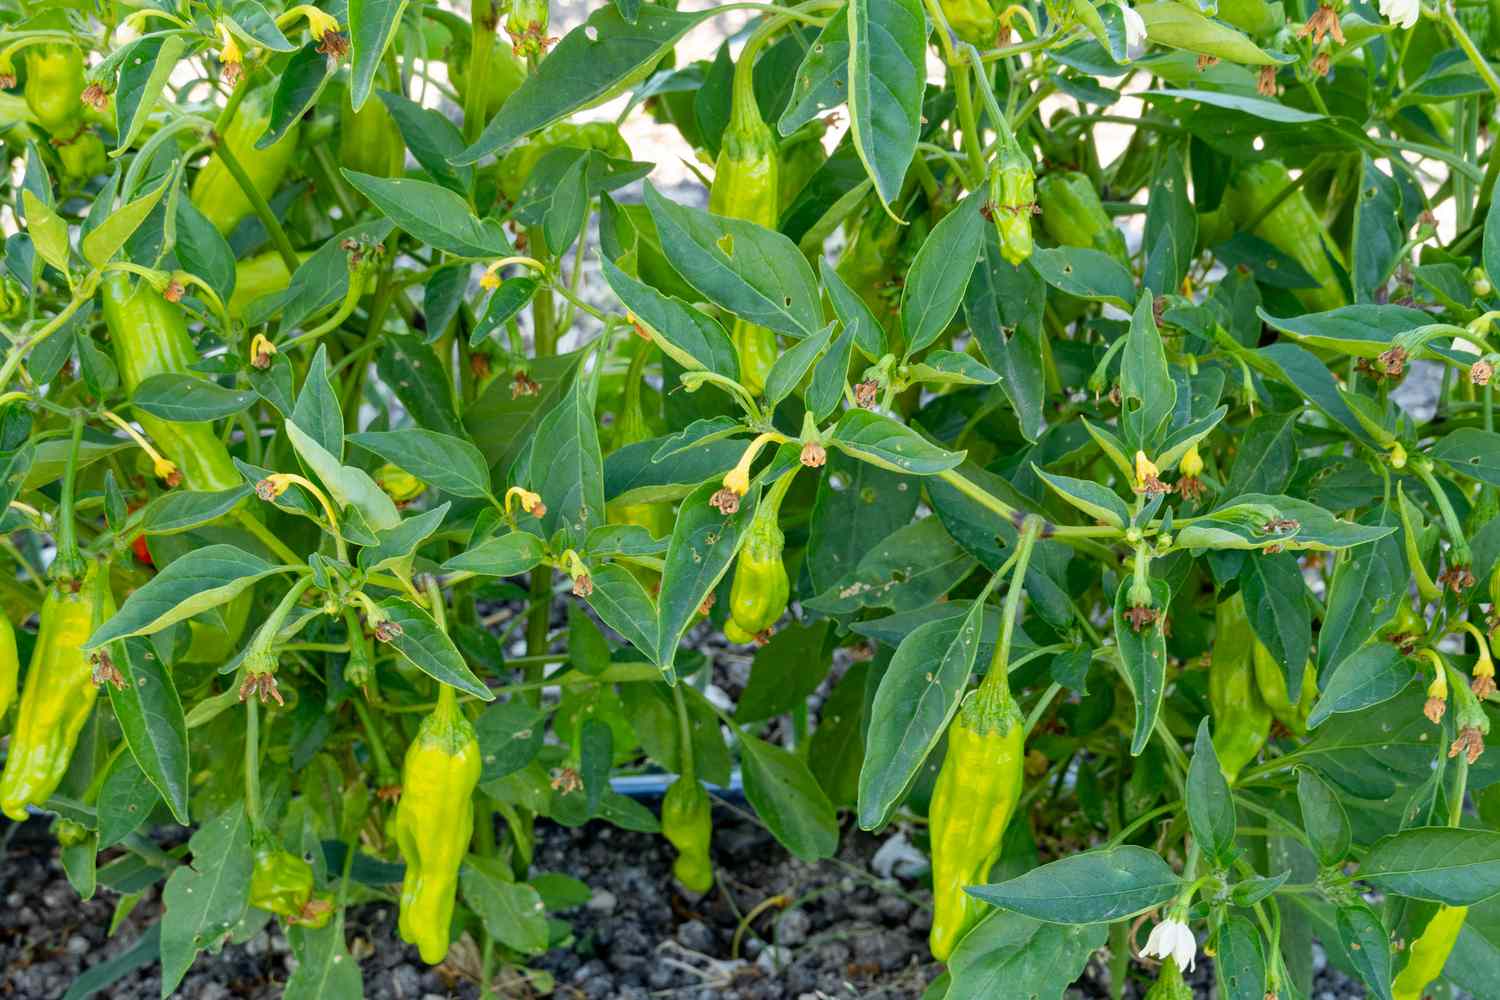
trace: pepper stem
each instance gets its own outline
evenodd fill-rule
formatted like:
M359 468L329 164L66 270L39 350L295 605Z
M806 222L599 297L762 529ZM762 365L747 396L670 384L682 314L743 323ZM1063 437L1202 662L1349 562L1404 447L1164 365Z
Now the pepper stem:
M1014 567L1002 614L1001 636L990 662L988 671L977 692L976 703L981 718L1003 718L1005 714L1014 714L1014 705L1008 682L1008 668L1011 648L1025 583L1025 577L1034 545L1042 530L1045 522L1039 517L1029 514L1023 520L1017 545Z

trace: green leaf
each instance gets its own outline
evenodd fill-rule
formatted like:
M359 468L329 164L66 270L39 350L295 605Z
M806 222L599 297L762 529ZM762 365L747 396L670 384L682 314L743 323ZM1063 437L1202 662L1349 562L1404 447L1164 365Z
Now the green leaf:
M1134 312L1126 342L1121 353L1120 393L1122 397L1120 422L1126 447L1145 451L1149 459L1154 455L1176 405L1176 386L1168 370L1163 343L1154 318L1152 295L1143 295Z
M589 380L579 377L557 404L542 420L535 433L530 474L531 488L543 498L547 509L542 521L547 534L561 531L568 545L582 545L591 530L606 522L603 464L593 403L589 393Z
M1288 697L1295 703L1300 697L1302 679L1311 651L1311 610L1306 599L1306 585L1296 556L1288 551L1274 554L1252 554L1247 557L1239 578L1250 623L1259 641L1272 655L1281 669L1286 680Z
M852 409L845 412L828 440L830 444L852 457L889 471L917 475L932 475L954 468L963 462L966 453L949 451L929 442L914 431L885 415L862 409Z
M1148 39L1154 43L1245 65L1275 65L1286 62L1287 58L1267 53L1242 33L1219 21L1211 19L1183 4L1165 0L1137 5L1135 10L1145 24Z
M602 258L601 266L605 279L622 303L633 312L662 351L687 370L707 370L733 380L739 378L738 357L731 339L719 322L678 299L666 295L628 275L607 258Z
M885 329L872 313L868 304L853 290L827 261L819 256L819 273L836 315L847 333L852 333L856 346L870 361L878 361L886 352L886 336Z
M386 51L394 39L404 11L407 5L406 0L348 0L348 11L351 61L350 99L354 111L359 111L371 94L375 78Z
M906 796L921 769L958 710L977 657L984 605L976 601L964 617L931 621L917 627L899 645L874 696L859 783L859 822L862 829L873 830L883 827Z
M131 43L130 53L122 58L117 86L114 93L117 143L114 152L116 156L133 145L146 125L171 75L188 46L187 33L170 32L156 35L146 35Z
M1104 925L1069 925L1040 921L1008 911L992 912L962 938L947 964L952 981L944 1000L991 1000L998 997L1056 997L1065 995L1066 987L1078 979L1092 954L1104 945L1108 931Z
M1107 302L1123 309L1132 309L1136 302L1136 289L1129 271L1112 256L1102 251L1072 246L1035 250L1029 259L1030 263L1048 284L1067 294L1093 301Z
M1143 244L1147 254L1142 283L1146 289L1177 289L1194 258L1198 232L1198 214L1189 196L1187 176L1179 145L1170 145L1159 161L1149 194Z
M1016 415L1023 437L1034 442L1041 436L1046 388L1043 355L1043 318L1046 302L1046 284L1033 266L1014 266L1004 259L994 226L986 226L984 247L965 293L964 313L989 365L1001 375L999 384Z
M242 803L236 803L200 828L191 838L192 864L174 868L163 892L165 911L161 920L161 995L164 1000L174 992L201 949L216 946L246 912L252 864L251 828Z
M417 161L437 183L461 195L467 194L474 184L474 169L470 166L454 166L450 160L464 149L462 136L457 127L438 110L425 107L399 94L381 90L376 93L393 117L408 149Z
M109 262L152 212L174 177L169 173L154 190L117 209L98 227L84 235L81 242L81 251L84 258L92 267L99 268Z
M1308 728L1315 728L1334 714L1359 712L1389 700L1408 687L1418 673L1415 665L1392 646L1383 642L1375 642L1360 649L1340 662L1329 676L1323 679L1323 689L1308 718Z
M435 679L486 701L494 700L494 695L470 670L450 638L438 626L426 610L406 599L392 596L380 601L379 608L398 629L388 644L416 667Z
M1354 210L1354 230L1350 242L1352 260L1350 275L1357 302L1374 302L1378 290L1382 292L1397 263L1404 237L1401 225L1401 191L1395 181L1377 167L1367 152L1362 158L1361 178Z
M850 0L847 7L849 49L848 70L850 126L855 146L882 203L889 209L899 193L920 136L922 103L925 88L927 23L920 0Z
M341 172L351 185L370 200L381 213L420 242L458 256L497 258L511 255L513 250L500 224L490 219L481 220L475 217L462 197L447 188L425 181L408 178L382 178L343 168Z
M717 12L713 10L679 12L660 5L644 5L634 23L626 20L612 4L594 9L587 21L568 32L487 125L477 142L450 160L458 165L472 164L515 143L519 139L578 110L600 105L644 79L685 33Z
M543 233L549 252L559 256L564 255L577 239L588 215L590 204L588 177L589 155L575 158L551 191L550 201L543 218Z
M1111 490L1097 483L1049 473L1032 465L1033 472L1066 502L1097 521L1118 528L1124 528L1131 520L1129 511L1122 500Z
M749 680L736 705L734 714L737 722L748 723L758 722L792 711L816 690L832 665L831 651L824 653L830 622L825 621L804 625L792 624L777 631L766 645L756 651Z
M1355 902L1340 907L1337 914L1337 927L1340 940L1356 971L1378 1000L1392 1000L1391 935L1374 911L1364 902Z
M199 613L230 601L262 578L290 568L268 563L258 556L228 544L213 544L195 550L191 558L177 559L130 595L116 613L97 628L82 648L90 650L129 636L151 634Z
M1327 606L1319 632L1316 652L1319 675L1325 685L1334 671L1394 617L1402 601L1407 600L1408 577L1401 544L1397 535L1393 534L1369 544L1350 549L1339 556L1326 597ZM1393 519L1393 515L1383 506L1365 520L1374 523Z
M505 577L517 576L538 566L545 554L543 541L531 532L514 531L489 539L452 557L441 566L444 573L467 572L482 576Z
M313 108L328 83L337 73L340 62L319 51L321 43L309 42L300 49L288 60L284 69L278 76L271 100L269 121L266 129L256 141L255 148L260 150L268 149L279 142L297 127L309 110Z
M961 204L942 218L927 236L917 253L903 283L901 303L901 323L908 358L935 342L956 315L984 243L985 232L989 225L979 211L987 196L985 192L969 194Z
M137 386L131 400L132 405L150 415L174 422L204 422L217 420L239 413L259 398L258 393L250 389L229 389L194 374L184 373L163 373L148 377Z
M362 1000L364 993L359 964L348 951L344 935L344 922L341 916L320 929L294 925L287 929L287 938L297 963L286 984L282 1000Z
M801 757L742 732L740 745L746 798L775 838L801 861L810 862L833 856L838 846L838 824L834 809Z
M787 237L747 221L722 217L666 199L648 182L645 187L645 201L656 224L664 252L675 270L705 297L746 321L798 338L817 333L825 324L816 280L806 258Z
M1266 993L1266 961L1259 931L1248 919L1239 914L1233 914L1221 926L1217 939L1217 950L1214 963L1221 997L1225 1000L1264 1000Z
M1172 900L1182 890L1182 880L1156 852L1130 845L1075 854L1036 868L1018 877L996 885L966 887L968 894L1000 908L1051 923L1076 925L1103 923L1130 917Z
M837 323L829 323L822 330L803 339L781 354L775 361L766 377L763 395L768 406L773 408L789 395L803 379L819 355L828 344Z
M1241 94L1191 88L1159 88L1140 92L1142 97L1158 97L1193 101L1197 103L1244 113L1269 121L1290 124L1301 124L1325 119L1323 115L1293 108L1276 101Z
M782 137L790 136L802 126L847 101L850 46L848 9L846 4L831 15L806 53L796 72L791 95L778 123L778 131Z
M376 531L377 544L364 547L359 552L358 567L366 574L394 571L403 577L409 577L415 552L440 526L451 507L450 501L439 506L403 519L396 527Z
M1466 426L1450 432L1425 451L1428 456L1445 465L1454 473L1493 486L1500 485L1500 433Z
M1209 720L1205 717L1200 722L1187 776L1186 795L1188 819L1195 840L1217 867L1226 867L1233 861L1236 827L1235 808L1228 783L1221 769L1209 731Z
M477 346L492 335L504 329L507 323L521 311L531 301L541 284L538 279L530 277L517 277L505 280L490 296L484 314L471 330L469 341L471 347Z
M1297 794L1304 828L1320 865L1326 868L1341 863L1347 856L1351 842L1351 830L1348 816L1336 792L1311 768L1297 768L1298 785Z
M482 769L480 783L494 781L519 771L535 759L544 742L547 713L518 699L504 702L496 701L484 710L473 723L481 751Z
M1161 708L1165 688L1166 644L1162 624L1171 596L1169 585L1164 580L1150 580L1152 605L1156 612L1156 619L1137 631L1125 616L1132 604L1129 594L1133 581L1128 576L1121 580L1116 596L1113 619L1115 636L1121 659L1132 688L1136 711L1130 754L1137 756L1142 752L1151 736Z
M759 492L754 488L742 498L736 514L724 515L709 504L709 499L722 487L718 479L711 479L687 495L682 501L664 563L659 601L659 629L654 648L654 659L669 681L674 677L673 664L679 641L706 598L724 576L739 548L759 500Z
M140 827L160 800L157 790L142 771L133 756L127 753L115 756L105 772L96 805L99 823L99 849L103 850L116 844Z
M459 438L467 436L458 415L449 368L439 357L434 345L414 336L387 334L376 358L376 369L382 381L391 388L403 406L420 427Z
M397 431L362 432L349 435L348 440L408 472L435 488L458 497L481 498L488 496L490 491L489 470L479 449L465 439L425 429L409 428Z
M658 615L655 603L638 579L620 564L611 562L590 571L594 589L586 600L603 622L618 633L649 658L655 658L657 638L659 632Z
M354 507L360 512L369 528L378 531L395 527L400 521L400 515L391 499L368 474L356 467L344 465L301 429L295 421L289 419L282 426L298 455L321 481L335 503L342 507Z
M122 686L104 685L132 756L145 776L167 804L178 823L185 826L189 824L190 776L189 751L184 710L170 670L142 643L119 642L111 647L110 654L123 682ZM198 553L170 564L164 573L183 563L198 558Z
M344 454L344 418L338 395L335 391L330 377L326 344L319 344L304 378L303 385L290 416L292 421L334 459L341 461Z
M509 881L499 876L495 869L499 864L492 859L482 859L482 863L467 862L461 869L460 880L465 901L480 917L486 931L494 941L524 954L539 955L546 951L549 938L547 915L539 895L531 885Z
M215 492L200 492L177 490L163 494L152 501L141 511L137 527L143 534L152 535L173 534L191 529L218 519L236 508L251 491L247 484Z
M61 216L29 190L23 190L22 197L27 223L27 231L38 255L49 264L65 275L69 271L70 247L67 225Z
M1430 900L1454 906L1469 906L1500 894L1500 831L1451 827L1423 827L1405 830L1383 838L1374 844L1360 865L1358 877L1382 890L1410 898Z

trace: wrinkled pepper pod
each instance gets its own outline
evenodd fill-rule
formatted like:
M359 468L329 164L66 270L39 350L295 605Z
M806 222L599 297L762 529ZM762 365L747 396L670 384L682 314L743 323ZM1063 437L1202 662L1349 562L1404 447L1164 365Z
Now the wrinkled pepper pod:
M397 123L382 100L372 97L355 113L349 100L342 102L338 155L341 166L362 173L385 178L397 177L403 172L405 161L405 143Z
M473 832L474 810L472 797L481 773L480 750L473 727L459 710L452 688L443 684L436 708L423 721L403 763L402 794L395 814L396 842L406 865L400 904L399 929L402 939L417 946L424 962L437 965L447 955L458 874Z
M19 670L19 658L14 629L8 615L0 613L0 720L4 715L16 698L18 692Z
M1341 253L1328 237L1321 219L1300 187L1268 212L1263 211L1293 182L1287 169L1278 161L1264 160L1246 165L1236 172L1225 195L1225 203L1236 226L1243 227L1259 217L1252 233L1292 259L1317 283L1316 287L1295 290L1294 294L1310 310L1325 311L1348 304L1332 263L1345 267Z
M1033 247L1031 221L1036 205L1034 174L1031 162L1014 143L1009 143L1002 153L990 179L990 198L988 208L998 234L1002 255L1013 265L1018 265L1031 255Z
M724 132L709 195L709 212L722 217L745 220L775 231L780 213L779 157L775 136L761 117L753 91L752 54L745 53L736 68L730 120ZM736 318L731 336L739 359L740 383L755 396L763 392L766 377L775 361L778 349L773 331Z
M249 905L285 918L288 923L317 928L327 925L333 909L331 902L314 894L314 873L306 860L279 847L268 836L259 836L254 846L252 871L249 892Z
M1042 227L1049 237L1059 245L1099 250L1128 266L1129 258L1123 233L1113 224L1087 174L1071 172L1050 173L1038 179L1035 186L1037 201L1040 207Z
M981 48L990 48L996 43L999 24L997 15L987 0L940 0L940 7L949 26L959 39Z
M28 670L0 784L0 811L17 822L27 819L27 807L44 805L67 772L81 729L91 713L98 693L91 656L81 649L95 628L114 613L114 602L108 586L108 567L95 563L90 566L80 588L75 592L65 585L50 586L40 614L40 627Z
M992 697L985 686L968 694L948 730L947 752L937 778L929 808L934 908L929 944L933 957L945 962L964 935L977 923L986 905L964 892L964 886L987 884L990 870L999 857L1006 829L1018 803L1024 779L1024 723L1008 691L1003 698Z
M1440 975L1453 949L1466 917L1468 907L1443 904L1431 918L1420 936L1411 945L1407 962L1392 984L1394 1000L1422 1000L1426 987Z
M299 124L292 125L280 139L264 150L255 147L270 125L273 88L269 85L258 88L244 98L235 116L218 140L239 161L255 190L268 200L279 185L296 153ZM194 179L190 194L192 203L226 236L239 222L254 210L251 202L218 154L212 156Z
M1244 766L1254 759L1267 741L1272 715L1260 695L1253 662L1254 634L1245 611L1242 595L1237 594L1217 605L1215 635L1210 664L1209 697L1213 720L1213 745L1226 780L1232 783Z
M66 176L75 180L86 180L105 172L108 168L108 160L103 141L95 132L84 126L70 139L54 138L53 143Z
M709 851L712 834L711 802L707 793L696 779L680 777L666 791L662 805L661 823L663 833L679 854L673 865L674 876L685 887L695 893L705 893L713 887L714 877Z
M67 140L81 129L84 107L80 99L85 87L83 52L73 44L43 43L27 47L23 52L27 75L24 91L25 100L38 123L56 139Z
M1294 734L1300 736L1306 733L1307 719L1317 699L1317 669L1311 661L1305 664L1299 702L1292 704L1283 671L1268 648L1256 639L1253 654L1253 664L1258 692L1273 717Z
M778 523L779 497L765 499L756 510L739 553L730 594L729 617L725 626L725 636L739 645L749 643L771 628L786 610L790 591L788 574L782 559L784 535Z

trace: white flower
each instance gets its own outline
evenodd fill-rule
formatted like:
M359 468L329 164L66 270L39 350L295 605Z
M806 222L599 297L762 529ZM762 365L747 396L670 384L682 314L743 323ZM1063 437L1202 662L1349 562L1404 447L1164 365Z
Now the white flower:
M1152 930L1142 954L1147 957L1160 959L1173 958L1179 968L1185 971L1193 971L1197 946L1195 936L1187 923L1169 918L1157 924Z
M1409 29L1416 24L1420 16L1420 0L1379 0L1379 13L1393 23L1404 29Z
M1146 53L1147 31L1145 23L1141 16L1130 6L1122 3L1118 5L1123 17L1125 32L1125 43L1127 59L1134 60ZM1414 3L1420 0L1410 0Z

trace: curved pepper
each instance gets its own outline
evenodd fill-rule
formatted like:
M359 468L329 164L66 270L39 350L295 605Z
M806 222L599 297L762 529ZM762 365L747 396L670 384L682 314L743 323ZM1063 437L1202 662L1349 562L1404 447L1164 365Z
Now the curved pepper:
M1224 197L1231 219L1241 227L1260 217L1251 232L1294 260L1318 285L1313 288L1297 289L1294 293L1307 309L1319 311L1329 310L1348 304L1332 262L1345 267L1341 253L1327 236L1322 221L1300 187L1269 211L1264 210L1293 182L1287 169L1277 161L1265 160L1246 165L1235 174Z
M1257 640L1254 645L1253 664L1257 687L1262 700L1273 716L1295 735L1305 735L1307 719L1317 699L1317 669L1311 661L1305 665L1299 701L1295 705L1290 701L1288 689L1283 671L1267 647Z
M991 175L989 208L999 239L1002 255L1011 265L1018 265L1031 255L1033 247L1031 220L1036 202L1034 173L1030 160L1012 142L1002 153L996 168Z
M679 777L668 789L663 799L661 821L663 833L678 853L673 868L674 875L683 886L696 893L705 893L714 886L713 868L709 853L712 834L711 801L698 780Z
M790 591L788 575L782 557L785 537L778 524L778 502L767 499L756 510L739 553L730 595L729 618L725 626L726 637L738 644L749 643L773 626L786 610Z
M42 806L56 789L68 769L81 730L93 708L98 693L90 655L81 650L96 626L114 613L114 602L109 590L107 569L92 563L78 591L59 585L50 586L40 614L40 627L28 670L0 784L0 811L17 822L26 819L28 805Z
M1426 987L1440 975L1462 929L1468 907L1443 904L1429 921L1422 933L1411 946L1407 963L1394 980L1392 994L1395 1000L1421 1000Z
M264 86L247 95L219 141L239 161L254 189L267 199L274 193L296 153L299 123L292 125L278 141L265 149L257 149L256 144L270 126L272 87ZM226 236L239 222L253 211L252 203L217 153L210 158L194 180L190 195L192 203Z
M340 129L338 156L340 164L348 169L373 176L388 178L400 176L404 169L406 146L398 125L382 100L372 97L356 113L348 100L341 102Z
M935 783L929 811L934 907L929 943L934 958L945 962L961 939L981 917L985 905L963 891L965 886L986 884L990 870L1000 856L1004 835L1019 800L1024 778L1024 726L1018 710L1008 695L999 703L982 688L969 694L949 727L947 752Z
M395 814L396 841L407 866L401 894L399 928L402 939L418 946L423 961L435 965L447 955L458 874L473 831L474 810L472 796L481 772L480 749L472 726L459 711L452 688L444 684L435 710L424 719L403 763L402 795Z
M1209 699L1214 722L1213 745L1226 780L1232 783L1244 766L1254 759L1264 745L1269 734L1271 712L1260 696L1253 663L1254 636L1245 611L1242 594L1217 604L1216 627L1209 675Z
M18 692L19 670L19 656L16 643L14 628L8 615L0 614L0 720L15 700Z
M1060 245L1099 250L1128 266L1129 257L1123 234L1106 213L1100 198L1088 176L1080 172L1053 172L1035 181L1036 198L1041 210L1042 227L1049 237Z
M774 134L762 119L754 94L750 54L743 54L735 72L730 120L723 134L709 196L709 212L722 217L744 220L774 230L777 226L780 209L780 161ZM731 337L738 355L741 384L755 396L763 391L767 374L777 358L778 350L774 332L736 317Z

